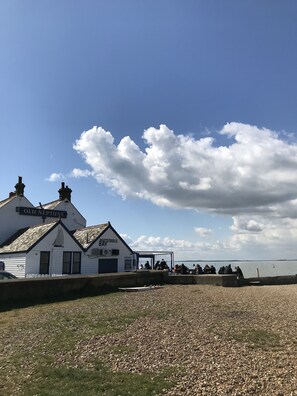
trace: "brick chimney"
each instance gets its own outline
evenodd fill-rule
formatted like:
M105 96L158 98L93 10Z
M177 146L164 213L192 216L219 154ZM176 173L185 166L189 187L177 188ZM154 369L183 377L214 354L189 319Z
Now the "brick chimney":
M63 182L61 183L61 187L58 191L59 195L59 200L62 200L60 201L67 199L70 203L71 201L71 195L72 191L67 185L65 188L65 183Z
M22 178L20 175L18 178L18 182L15 186L15 194L18 196L22 196L24 195L24 191L25 185L26 184L22 183Z

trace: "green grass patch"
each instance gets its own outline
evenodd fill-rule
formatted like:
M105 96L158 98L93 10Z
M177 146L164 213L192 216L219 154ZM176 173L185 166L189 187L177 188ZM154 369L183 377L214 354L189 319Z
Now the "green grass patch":
M115 354L122 355L132 354L132 353L136 350L132 348L124 345L119 345L117 346L112 346L110 347L110 351Z
M0 366L5 367L5 372L0 384L0 393L4 395L16 394L29 396L38 395L107 395L152 395L157 394L171 385L165 380L170 376L160 373L147 373L142 375L130 373L115 373L99 365L96 370L83 367L77 368L69 368L66 363L73 363L73 356L79 356L86 342L100 336L107 336L124 330L138 320L145 317L155 317L155 311L159 320L168 314L167 310L161 312L150 306L143 307L138 304L127 306L122 302L122 294L107 295L67 301L52 302L48 304L12 308L1 313L0 329L3 343L10 346L0 359ZM136 351L121 346L110 351L115 354L130 355ZM95 360L98 356L90 356L93 365Z
M150 373L142 374L138 374L126 372L112 372L101 365L97 365L95 369L89 370L78 368L43 368L40 372L40 377L34 382L25 386L23 396L30 396L34 395L39 396L69 396L86 395L91 396L95 395L110 396L117 396L136 395L147 396L160 394L164 389L168 389L174 384L166 379L166 373L156 375Z
M233 336L236 341L243 342L250 344L250 346L254 347L265 348L279 348L280 346L280 337L279 335L265 330L257 329L247 329L245 330L244 330L239 333L237 333Z

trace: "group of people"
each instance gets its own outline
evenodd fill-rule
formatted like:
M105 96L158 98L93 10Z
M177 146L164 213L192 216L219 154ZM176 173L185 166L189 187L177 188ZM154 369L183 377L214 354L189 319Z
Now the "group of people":
M176 264L173 268L173 273L176 274L188 274L189 272L189 268L187 267L182 263L181 265Z
M214 266L213 265L209 266L210 265L206 264L203 269L199 264L194 265L194 269L190 269L182 263L181 265L176 264L173 269L173 273L188 274L193 274L197 275L202 274L216 274L216 270Z
M218 274L236 274L238 278L244 278L243 273L240 267L238 266L235 267L235 271L232 270L231 264L228 264L230 265L220 267L219 271L218 269Z
M199 264L194 265L194 269L190 269L182 263L181 265L176 264L173 269L173 273L176 274L193 274L197 275L208 274L215 274L217 273L216 269L213 265L209 265L207 264L203 267ZM232 270L231 264L225 266L223 266L218 270L218 274L236 274L238 278L242 278L244 277L242 271L239 266L235 267L235 271Z
M194 273L198 275L199 274L216 274L216 268L212 265L208 266L210 265L206 264L203 269L199 264L196 264Z
M203 267L199 264L194 265L194 269L189 269L183 262L181 265L177 264L173 266L172 272L175 274L193 274L197 275L204 274L217 274L216 268L212 265L207 264ZM141 264L140 269L144 269L149 270L153 269L156 270L170 270L169 267L164 259L160 260L162 261L158 261L152 266L147 260L145 265ZM243 273L240 267L238 266L235 267L235 271L232 270L231 264L227 264L229 265L219 267L218 274L236 274L238 278L244 278Z
M146 261L144 265L142 264L140 265L140 269L144 269L149 270L153 269L156 270L169 270L169 268L165 260L163 258L161 261L157 261L153 266L153 268L151 264L150 264L148 260Z

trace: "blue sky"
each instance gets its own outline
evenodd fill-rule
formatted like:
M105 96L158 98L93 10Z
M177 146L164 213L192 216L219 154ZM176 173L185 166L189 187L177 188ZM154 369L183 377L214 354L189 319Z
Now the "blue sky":
M91 225L109 221L134 249L175 250L177 259L243 259L296 258L297 219L297 111L297 50L297 3L293 1L256 0L252 1L206 1L76 0L25 1L1 0L0 5L0 88L1 170L0 199L5 199L21 175L26 186L25 195L35 205L55 200L62 180L73 190L72 201Z

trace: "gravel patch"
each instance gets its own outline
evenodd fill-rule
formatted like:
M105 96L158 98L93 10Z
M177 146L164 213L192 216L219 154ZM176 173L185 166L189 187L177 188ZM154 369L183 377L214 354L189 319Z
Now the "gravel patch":
M122 318L120 329L106 334L82 337L72 350L57 352L55 358L56 368L60 366L93 368L99 360L114 371L128 371L133 373L168 372L168 380L174 381L174 386L162 393L168 396L193 395L215 396L222 395L239 395L284 396L297 395L297 335L296 331L297 319L297 285L279 286L256 286L237 288L227 288L202 285L181 286L177 285L167 285L163 289L134 293L118 293L109 298L96 297L88 307L82 300L67 303L66 309L61 303L59 309L92 315L94 323L101 321L108 317ZM12 336L14 343L20 334L17 330ZM30 360L27 367L30 372Z
M149 371L159 372L169 370L169 377L174 380L176 385L164 394L172 396L185 395L270 395L297 395L297 378L296 374L297 342L296 327L297 285L281 286L232 288L195 285L193 286L167 286L163 289L149 292L123 293L118 300L117 309L146 311L147 315L141 316L118 333L92 338L82 342L69 354L60 358L76 366L92 366L98 357L114 370L141 373Z

